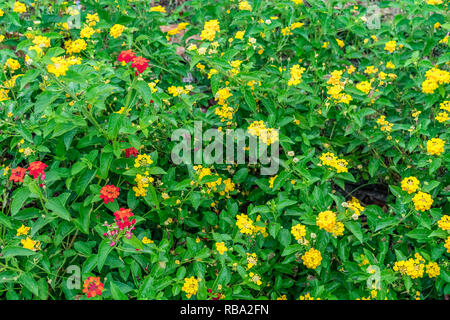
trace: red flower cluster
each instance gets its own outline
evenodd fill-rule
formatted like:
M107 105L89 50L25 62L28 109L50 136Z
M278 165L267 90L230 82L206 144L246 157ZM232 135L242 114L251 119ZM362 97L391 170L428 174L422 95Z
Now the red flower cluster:
M24 182L24 177L26 172L28 171L29 173L34 179L43 181L46 177L44 170L49 166L40 161L36 161L31 163L30 164L28 168L16 167L17 168L11 170L11 176L9 177L9 181L13 181L17 183L20 182Z
M120 62L127 63L132 62L131 66L132 68L136 68L137 71L135 72L136 76L141 73L145 71L148 67L148 64L149 60L145 58L141 57L137 57L135 53L131 50L126 50L121 52L116 60Z
M138 70L135 72L136 76L140 73L144 72L148 67L148 64L149 60L145 58L141 57L136 57L132 59L133 63L131 65L132 68L136 68Z
M136 157L138 154L138 150L136 148L132 147L125 149L125 156L126 158L130 158L131 156Z
M105 185L100 191L100 198L104 200L105 205L106 204L109 202L114 202L114 201L119 195L119 188L114 186L115 185Z
M26 171L26 169L21 167L17 167L17 168L11 170L11 176L9 177L9 181L20 182L24 182L24 178Z
M34 179L38 180L40 175L40 177L42 181L45 180L46 176L44 170L49 166L39 161L35 161L35 162L30 163L29 168L28 166L27 170L31 176L33 176Z
M117 226L118 226L120 230L124 230L125 228L130 229L131 227L131 230L134 229L133 224L135 224L136 220L134 219L130 220L128 219L134 215L131 211L132 210L128 209L121 208L120 210L115 212L114 214Z
M104 287L100 280L100 277L89 277L84 281L83 288L83 293L86 293L87 298L95 297L96 295L101 296Z
M122 62L128 63L133 60L136 56L136 54L131 50L124 50L126 51L122 51L119 55L117 61Z

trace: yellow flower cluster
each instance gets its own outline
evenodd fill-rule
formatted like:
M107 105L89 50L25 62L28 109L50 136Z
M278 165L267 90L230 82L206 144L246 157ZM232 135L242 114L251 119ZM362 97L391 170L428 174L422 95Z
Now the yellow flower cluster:
M428 154L433 155L439 155L444 152L444 147L445 143L442 139L438 138L433 138L427 141L427 150Z
M136 184L137 185L132 188L135 193L136 197L145 197L147 193L147 190L149 186L149 184L154 182L154 178L149 176L147 171L143 175L139 174L136 175L135 180Z
M154 241L150 239L148 239L148 238L144 236L142 240L142 243L146 244L150 244L154 243Z
M139 154L135 160L134 166L135 168L146 167L150 166L153 162L153 161L149 155L143 154Z
M16 59L9 58L5 63L4 68L7 68L14 72L15 71L19 69L21 67L19 61L15 60Z
M388 41L385 45L384 49L387 51L391 52L390 53L394 52L394 51L396 48L396 41Z
M292 30L294 30L298 28L300 28L305 24L300 22L295 22L290 25L286 27L281 29L282 36L283 35L285 36L289 35L293 35Z
M321 252L313 248L312 248L305 252L305 253L301 258L305 266L310 269L314 269L320 266L322 259Z
M168 93L172 95L174 97L176 97L183 94L187 94L191 91L187 88L182 86L170 86L168 89Z
M413 198L414 205L416 210L420 211L424 211L423 212L430 209L432 204L433 204L433 200L429 194L421 191L419 191Z
M439 265L435 262L429 262L426 266L426 272L430 278L436 277L440 275L440 269Z
M316 299L309 294L311 293L306 293L305 295L301 295L299 296L299 300L321 300L320 298L316 298Z
M252 272L249 273L250 279L253 283L254 283L258 285L261 285L262 283L260 276Z
M82 59L78 58L72 57L67 58L63 57L52 57L51 60L54 63L47 65L47 71L53 74L57 77L62 76L64 76L68 70L68 68L72 65L80 64Z
M422 92L425 93L430 94L434 92L441 84L446 84L450 83L450 74L448 71L442 70L436 67L433 67L433 68L427 71L425 75L425 79L422 84Z
M246 1L240 1L239 4L239 9L243 11L252 11L252 8L250 4Z
M160 5L156 6L150 8L150 12L155 12L166 13L166 11L164 7Z
M230 120L233 118L234 110L232 107L228 106L228 104L225 104L220 107L217 107L215 110L215 114L219 116L221 118L221 122L226 122L224 121ZM228 121L227 124L232 124L230 123L232 122Z
M167 38L168 38L177 34L181 31L186 29L186 28L189 24L190 23L182 22L184 23L179 23L176 28L172 29L167 32Z
M297 224L291 227L291 233L297 241L303 239L306 235L306 226L301 224Z
M416 177L412 176L405 178L401 181L401 187L403 191L407 191L409 195L410 194L416 192L419 186L420 182Z
M14 4L13 11L20 14L23 13L25 13L27 11L26 8L25 4L24 4L20 2L16 1Z
M369 94L369 93L372 88L371 83L367 81L363 81L359 83L356 86L357 89L365 93L365 94Z
M34 251L36 251L40 249L40 241L33 240L29 237L25 238L27 239L22 239L21 242L22 246L27 249Z
M242 214L236 216L237 221L236 224L240 230L241 233L249 235L254 236L259 232L260 233L265 237L268 235L266 231L266 227L261 227L254 224L252 219L249 218L248 215L242 213ZM260 221L261 217L259 214L256 219L256 223Z
M348 167L347 169L348 162L344 159L339 159L334 153L328 152L326 153L322 153L322 154L320 158L322 165L333 167L338 173L347 172L348 172Z
M316 219L316 225L321 229L323 229L330 233L331 233L335 236L338 236L343 235L344 231L344 227L343 223L337 221L337 217L335 213L329 210L325 210L327 211L320 212Z
M435 262L430 262L425 266L425 259L418 253L416 253L413 258L406 260L402 260L394 263L393 271L399 272L403 275L407 275L414 279L423 277L425 270L430 278L437 277L440 273L440 269L439 265Z
M229 89L230 88L222 88L217 91L215 95L215 99L219 105L225 105L228 98L229 98L233 95L232 94Z
M380 130L383 131L390 132L392 131L393 123L391 123L387 121L385 116L383 115L379 115L381 116L377 119L376 123L380 126Z
M252 267L256 265L258 260L257 257L256 253L247 253L247 270L251 269Z
M87 48L87 43L82 39L78 39L74 41L70 40L69 40L65 42L65 46L67 54L79 53Z
M214 19L205 22L204 27L200 35L202 40L204 40L213 41L217 32L220 32L220 28L218 20Z
M99 17L97 13L93 13L95 14L87 14L86 19L86 23L91 27L95 26L99 21Z
M200 279L196 279L193 275L192 277L184 279L184 283L182 289L182 291L186 293L186 297L189 299L193 295L195 295L198 291L198 283L202 280Z
M352 200L348 202L347 203L348 208L352 210L354 215L355 213L358 217L365 209L360 203L358 199L354 197L352 197Z
M30 229L30 227L26 227L26 226L22 224L20 228L17 229L17 233L16 236L27 235Z
M327 89L327 94L332 97L335 103L343 103L348 104L352 101L352 97L344 92L343 91L345 87L345 81L341 81L341 76L342 78L343 71L338 70L334 70L330 75L330 77L326 83L330 85ZM350 75L354 70L355 68L352 65L351 68L347 69L347 71Z
M252 122L248 128L248 131L251 135L256 136L260 138L262 142L268 145L272 144L277 141L278 141L279 137L278 130L277 130L273 128L267 128L264 123L264 121L260 120L261 121L256 121Z
M81 38L85 38L89 39L95 32L95 30L89 26L85 26L80 32L80 36Z
M443 215L439 221L438 220L438 224L439 228L445 231L449 231L450 229L450 216L448 215Z
M450 236L448 236L445 242L444 246L447 250L447 253L450 253Z
M116 24L111 27L110 30L110 36L114 37L112 38L116 38L118 37L122 34L125 29L124 25Z
M244 234L252 235L254 230L254 227L253 222L248 216L248 215L242 213L242 214L236 216L237 220L236 224L240 230L241 233Z
M302 80L302 74L304 73L305 69L306 68L301 67L297 64L290 68L290 79L288 82L288 86L294 86L300 84Z
M228 251L227 247L226 247L224 242L218 242L214 245L216 246L216 250L218 251L220 255L222 255L227 251Z

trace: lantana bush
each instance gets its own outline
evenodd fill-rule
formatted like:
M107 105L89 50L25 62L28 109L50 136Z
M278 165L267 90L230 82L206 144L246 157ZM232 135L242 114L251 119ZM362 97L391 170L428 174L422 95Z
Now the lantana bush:
M105 299L231 300L236 299L305 300L363 299L394 300L449 299L450 295L450 192L449 157L450 69L448 0L357 1L353 0L191 0L187 1L105 0L64 1L58 0L5 0L0 2L0 294L2 299L100 300ZM212 140L196 133L200 122L201 133L212 129L220 138L239 129L262 143L268 154L277 150L278 156L270 160L276 171L263 173L268 164L253 160L254 148L246 143L235 150L245 161L209 161L205 151ZM182 143L172 137L180 130L185 130L183 154L190 161L175 162L173 152Z

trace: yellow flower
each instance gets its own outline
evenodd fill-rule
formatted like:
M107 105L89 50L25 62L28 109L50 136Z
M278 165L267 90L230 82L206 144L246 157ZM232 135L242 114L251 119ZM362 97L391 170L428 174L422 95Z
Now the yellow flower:
M447 253L450 253L450 236L448 236L445 242L444 246L447 250Z
M87 48L87 43L82 39L78 39L74 41L69 40L65 42L65 46L67 54L79 53Z
M322 300L319 298L315 299L314 297L310 296L310 293L307 293L304 295L299 296L299 300Z
M450 230L450 216L448 215L443 215L439 221L438 220L438 224L439 228L445 231L446 231Z
M21 244L22 244L24 248L34 251L35 251L39 250L40 242L40 241L33 240L29 237L28 236L25 240L23 239L21 240Z
M419 191L413 198L414 205L416 210L420 211L424 211L423 212L430 209L432 204L433 204L433 201L431 197L428 193L426 193Z
M121 35L125 28L124 26L119 24L115 24L110 30L110 35L114 38L116 38L120 36Z
M300 224L295 224L291 229L291 233L297 241L303 239L304 236L306 236L306 228L304 225Z
M91 27L96 25L99 21L99 17L97 13L93 13L95 14L87 14L86 19L86 23Z
M407 191L410 194L416 192L419 186L420 182L416 177L411 176L411 177L404 178L401 182L401 187L403 191Z
M246 253L247 255L247 270L251 269L251 268L257 264L258 258L257 260L257 255L254 253Z
M255 226L253 225L253 221L245 214L241 214L236 216L237 221L236 224L240 230L241 233L244 234L252 235L252 234L254 231Z
M252 11L252 8L250 4L246 1L240 1L239 4L239 9L242 11Z
M244 35L245 35L245 31L238 31L237 33L236 31L235 38L236 39L243 39Z
M83 38L91 38L91 37L95 32L95 30L89 26L85 26L80 32L80 37Z
M272 188L273 188L274 181L276 180L277 176L277 175L274 176L269 179L269 187Z
M436 277L440 275L440 269L439 265L435 262L429 262L426 266L426 272L430 278Z
M196 279L196 278L192 276L192 277L184 279L184 284L182 288L182 291L186 293L186 297L189 299L193 295L195 295L198 291L198 284L200 280L201 279Z
M289 81L288 82L288 86L298 85L302 80L302 74L304 73L305 69L304 67L300 68L300 66L296 64L297 65L292 66L290 70L290 75L291 77Z
M262 283L260 276L252 272L249 273L250 279L253 283L254 283L258 285L261 285Z
M371 84L371 83L367 81L363 81L359 83L356 86L357 89L365 93L365 94L369 94L370 90L372 89Z
M63 57L52 57L51 60L54 63L47 65L47 71L51 73L58 77L62 75L64 76L68 70L68 69L70 65L68 61Z
M19 62L17 60L10 58L5 62L5 67L9 68L11 71L15 71L19 69L21 67Z
M157 6L155 6L150 8L150 12L155 12L166 13L166 12L165 8L159 5Z
M407 260L396 261L393 267L393 270L402 274L405 274L409 276L413 279L420 278L422 278L424 273L425 267L425 263L424 265L425 260L423 258L420 254L416 253L415 258L411 258Z
M313 248L309 250L301 257L304 265L310 269L314 269L321 265L322 257L320 251L317 250Z
M205 22L204 27L200 35L202 40L204 40L213 41L215 36L216 32L220 32L220 28L218 20L214 19L215 20L210 20Z
M395 65L390 61L389 60L386 64L386 68L391 69L395 69Z
M27 227L22 224L22 226L21 227L17 229L17 233L16 236L27 235L30 229L30 227Z
M20 14L23 13L25 13L27 10L25 4L24 4L20 2L16 1L14 4L13 11Z
M341 48L345 46L344 42L342 40L335 38L337 39L335 39L339 47L341 47Z
M440 112L435 118L438 122L442 123L447 121L449 120L449 116L447 112Z
M222 255L227 251L228 251L227 247L226 247L224 242L218 242L214 245L216 246L216 250L218 251L220 255Z
M388 41L385 45L384 49L387 51L389 51L391 54L396 48L396 41Z
M141 154L143 155L138 155L135 161L134 167L138 168L141 167L147 167L153 163L153 162L150 156L145 154Z
M143 243L145 244L149 244L154 243L154 241L150 239L148 239L148 238L144 236L142 240Z
M444 152L444 147L445 143L442 139L438 138L433 138L427 141L427 150L428 154L433 155L439 155Z

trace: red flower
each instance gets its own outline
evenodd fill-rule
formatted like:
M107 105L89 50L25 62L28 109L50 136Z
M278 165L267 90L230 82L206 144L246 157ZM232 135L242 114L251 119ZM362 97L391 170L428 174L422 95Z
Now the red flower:
M125 149L125 156L126 158L130 158L131 156L136 157L138 153L138 150L136 148L132 147Z
M106 204L109 202L114 202L114 198L115 200L119 195L119 188L114 186L115 185L105 185L100 191L100 198L103 199L104 199L104 203Z
M137 70L136 75L138 75L138 73L142 73L144 71L148 68L148 62L150 61L145 58L141 57L135 57L132 59L133 63L131 65L132 68L136 68Z
M124 50L126 51L122 51L119 55L117 61L123 62L127 63L133 60L136 56L136 54L131 50Z
M114 214L117 226L118 226L120 230L131 227L137 221L134 219L130 220L128 219L134 215L130 209L126 209L122 208L120 210L115 212Z
M35 161L35 162L30 163L29 167L25 170L29 171L29 174L32 175L34 179L38 179L40 174L40 177L42 181L45 180L46 176L44 170L44 169L48 167L48 165L44 164L45 163L39 161Z
M9 181L20 182L24 182L24 177L27 169L19 167L16 168L11 170L11 175L9 179Z
M102 295L103 287L103 283L100 282L100 277L89 277L84 281L83 288L83 293L86 293L87 298L95 297L96 295L100 296Z

